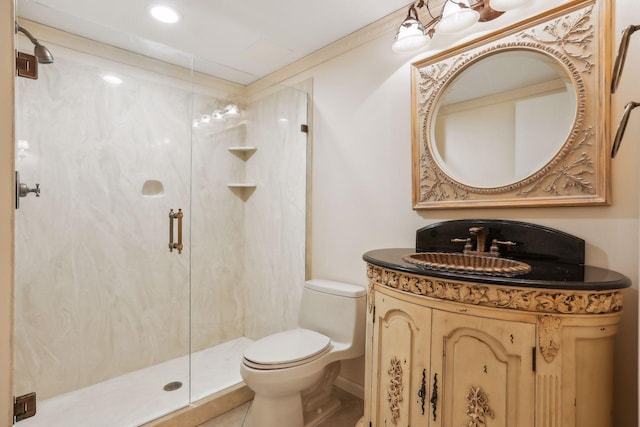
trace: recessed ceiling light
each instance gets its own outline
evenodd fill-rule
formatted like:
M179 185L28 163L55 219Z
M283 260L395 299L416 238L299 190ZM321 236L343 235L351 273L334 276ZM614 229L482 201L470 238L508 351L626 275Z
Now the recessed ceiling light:
M176 23L180 18L178 12L171 8L166 6L153 6L150 11L151 15L157 20L164 23Z

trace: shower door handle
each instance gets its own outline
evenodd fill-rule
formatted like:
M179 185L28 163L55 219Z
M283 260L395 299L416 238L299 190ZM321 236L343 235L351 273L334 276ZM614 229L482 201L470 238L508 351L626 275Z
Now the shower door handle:
M181 209L178 210L178 212L174 212L172 208L169 213L169 249L172 253L173 249L177 249L180 255L183 248L182 239L182 224L183 214ZM177 243L174 243L174 219L177 219L178 225L178 238Z

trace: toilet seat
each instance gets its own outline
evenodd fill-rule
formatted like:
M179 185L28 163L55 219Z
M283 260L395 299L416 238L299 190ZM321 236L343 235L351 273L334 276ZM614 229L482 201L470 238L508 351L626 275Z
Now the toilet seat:
M253 368L266 370L271 369L281 369L301 365L309 362L323 355L329 351L331 342L330 338L317 332L306 329L299 328L285 331L268 336L252 343L245 349L243 363L248 366Z

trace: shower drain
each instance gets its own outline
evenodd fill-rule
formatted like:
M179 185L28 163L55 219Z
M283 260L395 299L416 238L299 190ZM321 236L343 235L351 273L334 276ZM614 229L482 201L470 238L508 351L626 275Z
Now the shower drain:
M178 381L173 381L175 382L171 382L165 385L163 388L166 391L174 391L182 387L183 384L182 383Z

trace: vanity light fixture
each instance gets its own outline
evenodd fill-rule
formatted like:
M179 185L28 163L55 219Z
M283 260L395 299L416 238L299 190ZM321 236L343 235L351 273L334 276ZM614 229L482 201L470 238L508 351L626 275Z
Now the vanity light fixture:
M164 23L172 24L178 22L180 19L180 14L176 11L170 7L161 5L157 5L152 7L150 11L151 15L157 20Z
M426 46L433 37L436 31L444 33L453 33L466 30L478 22L486 22L495 19L507 10L516 9L532 0L445 0L438 15L433 15L430 3L436 0L418 0L409 6L407 15L398 29L391 49L396 53L408 53L415 52ZM431 19L426 25L419 20L418 11L421 7L426 9Z

